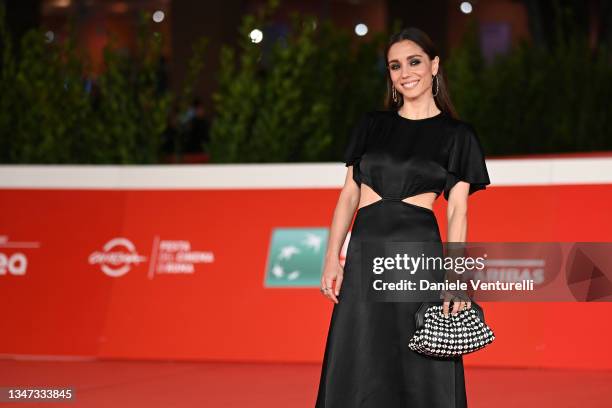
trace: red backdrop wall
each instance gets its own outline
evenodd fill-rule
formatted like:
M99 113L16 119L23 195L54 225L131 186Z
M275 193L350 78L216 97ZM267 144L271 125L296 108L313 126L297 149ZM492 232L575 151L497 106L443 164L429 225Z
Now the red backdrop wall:
M98 358L321 362L332 306L315 288L265 289L262 283L272 227L328 227L339 192L338 188L202 189L169 190L4 188L0 190L0 297L2 304L0 351L5 357L18 354L92 356ZM612 329L606 322L612 307L609 303L488 303L484 304L489 325L494 328L498 340L484 351L465 357L466 365L551 367L612 368L612 355L608 343ZM468 240L472 241L610 241L612 226L612 184L583 184L577 185L495 186L476 194L470 199ZM155 240L187 240L193 250L214 253L214 262L196 263L193 274L153 274L147 262L153 255ZM121 277L111 277L102 272L99 265L89 263L91 253L102 251L105 243L114 238L126 237L134 244L136 255L144 258ZM438 199L435 209L444 235L445 201ZM24 274L22 270L17 254L23 254L28 263Z

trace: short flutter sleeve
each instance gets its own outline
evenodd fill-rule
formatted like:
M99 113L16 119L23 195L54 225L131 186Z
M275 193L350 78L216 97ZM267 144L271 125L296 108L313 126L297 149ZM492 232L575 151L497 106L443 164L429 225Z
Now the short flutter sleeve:
M444 197L448 201L450 191L455 184L459 181L464 181L470 184L469 194L486 188L490 181L485 161L484 151L474 128L467 123L463 123L458 130L453 136L452 144L450 149L447 169L448 173L444 191Z
M352 128L344 155L344 162L346 163L346 167L353 166L353 178L358 185L360 185L361 181L359 169L359 164L361 157L365 151L368 131L371 123L371 113L368 112L360 117L356 124Z

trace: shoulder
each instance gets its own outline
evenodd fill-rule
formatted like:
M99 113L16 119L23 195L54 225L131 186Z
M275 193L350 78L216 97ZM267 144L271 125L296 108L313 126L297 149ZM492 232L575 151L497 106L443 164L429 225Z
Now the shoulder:
M373 119L383 120L388 119L392 119L396 117L397 115L397 111L389 110L373 110L369 112L369 113Z
M359 127L368 126L375 119L376 113L378 111L366 111L357 116L357 119L354 126Z
M445 118L445 126L448 135L453 142L462 144L469 143L467 144L474 143L480 144L478 133L474 125L470 122L455 118L447 115Z
M448 129L457 133L463 133L461 134L470 133L475 133L475 129L471 122L468 122L458 118L455 118L445 113L444 120L445 124L447 125Z
M379 120L381 120L392 117L393 112L385 110L369 110L362 114L361 119L362 120L368 120L372 122Z
M388 124L393 121L397 114L395 111L376 109L378 110L371 110L366 112L362 115L361 120L362 125L367 125L369 129L377 129L381 125Z
M359 132L364 134L362 135L367 135L378 124L382 121L391 117L391 112L383 110L370 110L365 112L358 116L356 121L354 125L354 132Z

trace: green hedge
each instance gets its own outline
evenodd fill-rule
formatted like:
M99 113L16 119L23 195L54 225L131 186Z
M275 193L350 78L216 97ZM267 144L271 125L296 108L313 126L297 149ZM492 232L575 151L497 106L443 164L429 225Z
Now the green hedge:
M370 40L361 39L354 41L354 35L336 28L330 22L296 14L292 15L290 35L277 42L265 54L262 46L266 41L264 29L264 42L257 44L250 41L249 34L253 28L264 28L277 3L273 0L258 16L245 16L239 31L239 43L236 49L227 46L222 49L218 92L214 96L216 118L212 125L210 151L213 162L241 162L336 161L340 158L346 142L348 131L357 115L366 110L376 108L383 101L384 75L380 68L378 53L383 37L379 35Z
M270 0L258 15L245 15L238 31L239 39L235 47L224 46L221 51L217 90L213 96L215 112L208 149L214 163L340 161L351 126L363 111L383 107L386 69L382 51L388 33L357 38L351 33L309 16L296 14L292 15L290 35L275 42L252 43L248 35L253 28L266 28L278 5L278 0ZM74 45L74 34L61 44L45 42L42 31L30 31L21 40L17 59L5 24L4 13L0 8L0 40L3 46L0 79L0 160L4 163L154 163L160 161L160 146L172 104L184 112L202 70L206 38L196 43L188 74L180 95L159 92L157 88L157 64L161 48L161 37L151 29L150 16L142 16L136 53L130 57L109 46L104 53L105 70L98 80L99 92L96 97L85 91L84 76L88 69L87 62ZM602 47L591 50L584 35L558 30L554 47L545 49L520 42L509 54L498 57L492 64L486 64L479 49L476 31L473 26L461 46L453 50L446 64L452 97L462 118L473 123L480 135L488 155L603 150L612 150L612 139L607 136L611 118L608 99L612 92L612 74L609 51ZM174 144L176 152L180 152L180 133Z
M450 57L448 69L452 97L463 119L473 122L479 132L488 154L497 155L612 150L612 139L608 133L612 123L609 101L612 91L612 68L609 50L602 46L592 50L589 46L586 37L575 32L560 34L554 46L547 48L533 46L525 41L520 42L509 54L499 56L490 64L485 64L479 49L474 26L461 46Z
M160 161L160 149L171 103L185 107L193 89L193 83L202 67L201 62L205 38L196 43L190 72L182 94L177 96L159 90L158 83L158 65L161 54L162 40L160 34L153 31L150 16L144 13L140 18L136 50L131 56L118 49L113 41L104 49L104 72L97 78L95 91L87 92L86 85L89 61L76 47L74 24L69 25L69 33L65 41L47 43L42 30L31 30L20 39L18 53L13 48L13 43L5 21L4 9L0 6L0 41L3 47L0 77L0 161L4 163L71 163L116 164L156 163Z

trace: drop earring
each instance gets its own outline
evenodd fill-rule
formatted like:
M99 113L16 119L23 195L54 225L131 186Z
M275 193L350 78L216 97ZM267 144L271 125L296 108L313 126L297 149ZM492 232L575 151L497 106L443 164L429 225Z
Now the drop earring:
M392 97L394 102L396 103L398 102L396 90L395 86L393 86L392 93Z
M432 76L432 85L435 79L435 93L432 94L434 97L437 96L437 95L439 91L439 79L436 74L435 76Z

